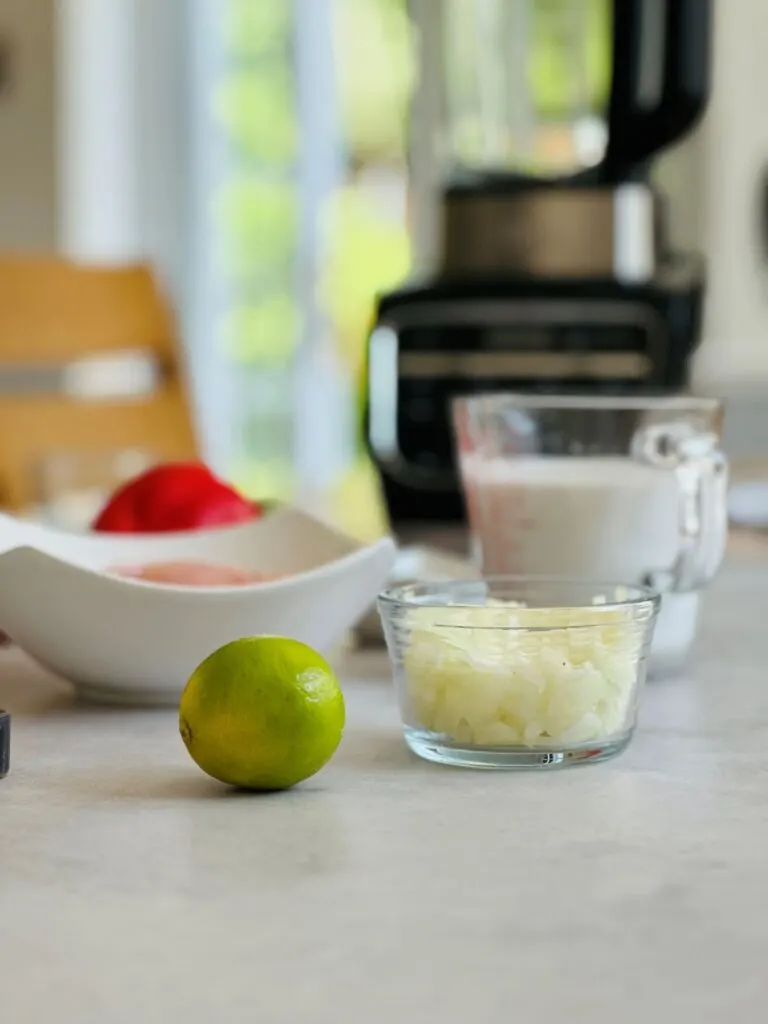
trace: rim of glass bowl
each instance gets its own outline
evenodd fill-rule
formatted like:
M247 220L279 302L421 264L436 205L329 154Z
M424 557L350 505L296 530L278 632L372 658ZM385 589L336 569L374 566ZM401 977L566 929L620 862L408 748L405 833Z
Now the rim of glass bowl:
M553 595L553 600L520 607L521 612L541 610L560 611L631 610L637 618L647 611L647 618L653 618L658 611L661 599L657 591L643 585L565 577L530 575L488 575L472 580L452 580L440 582L420 582L399 585L382 591L377 601L389 610L423 608L446 609L470 609L487 608L490 612L500 606L479 604L470 599L480 587L491 585L491 597L506 597L509 601L530 600L531 594L525 595L524 590L549 589ZM559 627L545 625L538 627L524 624L504 626L489 624L488 629L519 629L523 630L561 628L574 628L597 625L592 621L581 623L575 621ZM584 600L554 599L558 589L583 592ZM592 603L596 593L607 594L624 591L627 597L610 601ZM472 628L484 628L474 623Z

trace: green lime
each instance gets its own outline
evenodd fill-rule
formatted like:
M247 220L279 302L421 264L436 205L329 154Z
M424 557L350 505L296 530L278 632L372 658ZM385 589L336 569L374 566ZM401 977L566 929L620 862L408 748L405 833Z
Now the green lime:
M286 789L317 773L330 759L340 743L345 722L345 706L338 680L326 660L312 648L294 639L265 636L232 641L208 656L192 674L183 692L179 712L180 733L189 753L201 769L218 780L239 787L258 790Z

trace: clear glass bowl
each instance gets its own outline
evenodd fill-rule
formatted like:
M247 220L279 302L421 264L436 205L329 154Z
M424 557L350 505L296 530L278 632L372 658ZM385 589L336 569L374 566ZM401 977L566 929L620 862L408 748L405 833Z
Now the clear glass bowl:
M636 722L639 695L645 679L646 660L660 601L653 591L644 587L540 577L509 576L469 581L407 585L382 592L378 604L398 694L406 742L415 753L431 761L480 768L548 767L604 759L621 752L630 741Z

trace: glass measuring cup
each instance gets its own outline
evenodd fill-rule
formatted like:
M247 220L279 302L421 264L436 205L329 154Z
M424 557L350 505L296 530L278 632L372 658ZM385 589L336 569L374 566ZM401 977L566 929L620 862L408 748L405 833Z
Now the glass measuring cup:
M661 591L690 591L709 583L720 565L726 538L726 459L719 447L722 419L722 404L712 399L551 396L500 394L459 398L454 405L454 421L461 475L474 542L484 573L564 573L592 579L601 575L654 586Z
M649 585L666 596L658 623L655 646L666 648L652 669L679 663L693 640L697 603L695 593L713 578L722 560L727 534L727 462L720 448L723 408L718 400L689 397L656 398L491 394L458 398L453 405L454 428L474 552L484 573L564 575L585 579L614 578L630 584Z

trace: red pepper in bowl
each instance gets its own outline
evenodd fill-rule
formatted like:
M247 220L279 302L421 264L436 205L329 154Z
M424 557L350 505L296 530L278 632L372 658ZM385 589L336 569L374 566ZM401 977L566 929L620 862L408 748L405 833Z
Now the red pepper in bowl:
M247 500L235 490L217 477L202 463L188 463L169 463L154 467L120 487L94 521L92 529L99 532L134 533L150 533L173 532L217 527L250 521L262 515L261 505Z

